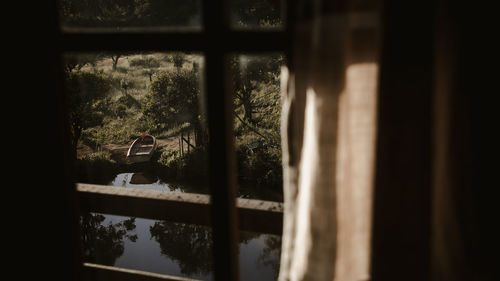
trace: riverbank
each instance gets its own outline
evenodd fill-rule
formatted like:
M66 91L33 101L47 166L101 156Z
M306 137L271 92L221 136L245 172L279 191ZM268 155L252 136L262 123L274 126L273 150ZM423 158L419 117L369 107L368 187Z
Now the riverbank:
M105 144L100 147L100 151L83 144L77 148L77 158L81 159L90 154L100 152L105 152L110 154L110 158L114 161L119 165L126 165L130 164L127 160L126 155L131 143L129 144ZM158 147L157 148L156 154L160 153L165 150L174 150L178 149L179 136L171 136L173 137L161 138L157 138Z
M85 145L78 146L77 177L78 182L98 184L110 184L118 174L129 173L141 173L166 183L172 183L190 186L197 186L206 191L209 179L209 163L207 151L201 148L191 149L189 154L184 148L184 153L180 156L179 149L179 136L171 136L157 139L158 143L158 148L149 162L132 164L128 162L126 156L129 146L125 144L103 144L98 152ZM238 165L238 197L283 202L281 179L281 172L280 159L276 154L276 148L269 146L254 147L251 151L244 150L244 146L240 146L237 151Z

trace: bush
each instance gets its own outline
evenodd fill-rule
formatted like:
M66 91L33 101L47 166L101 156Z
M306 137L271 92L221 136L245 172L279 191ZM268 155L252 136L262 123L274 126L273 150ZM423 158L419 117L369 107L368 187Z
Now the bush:
M274 146L262 141L251 148L247 145L242 144L237 147L238 167L238 173L240 178L240 182L252 183L254 185L258 187L268 187L276 189L281 189L282 185L282 174L281 151L280 147Z
M203 182L207 180L208 176L208 161L207 152L201 148L190 150L190 153L185 152L181 157L180 153L176 150L166 150L162 152L157 162L163 174L165 174L169 177L178 180L191 180Z
M85 155L77 160L77 172L78 170L77 180L83 182L94 182L98 183L105 184L112 180L118 168L116 161L113 160L110 153L106 151L102 151Z
M115 108L115 113L118 117L122 118L126 116L126 114L127 106L123 104L118 104Z
M154 58L152 57L144 57L140 58L132 59L129 64L131 68L132 67L151 68L156 68L160 67L160 62Z
M178 151L174 150L167 150L163 151L158 160L158 163L163 166L169 169L177 169L179 165L180 161L180 159Z

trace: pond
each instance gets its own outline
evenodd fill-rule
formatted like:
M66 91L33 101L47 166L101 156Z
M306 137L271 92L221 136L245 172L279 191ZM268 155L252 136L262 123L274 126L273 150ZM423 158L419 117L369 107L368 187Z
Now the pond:
M126 268L204 280L213 280L212 232L210 227L205 226L138 218L133 218L104 214L92 213L81 217L83 250L85 261ZM240 280L277 280L280 258L281 236L239 231L239 240ZM184 192L207 193L209 188L168 183L162 181L152 173L145 172L119 173L108 185L133 188L146 188L169 192Z

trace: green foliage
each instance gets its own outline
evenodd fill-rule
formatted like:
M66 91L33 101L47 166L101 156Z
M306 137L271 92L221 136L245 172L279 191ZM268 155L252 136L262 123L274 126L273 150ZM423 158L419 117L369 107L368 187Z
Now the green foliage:
M160 132L170 127L178 126L188 122L192 125L200 122L199 98L200 94L199 79L199 74L193 71L178 71L174 73L168 72L159 72L150 84L149 91L145 99L143 106L143 117L151 127L149 129L153 132Z
M179 167L180 161L181 160L179 154L177 150L164 150L160 156L158 160L158 163L168 169L176 169Z
M280 1L258 0L233 0L231 3L233 16L238 25L244 27L271 27L279 25L281 23L279 6L274 5Z
M140 130L139 120L130 119L125 122L122 121L122 119L108 118L104 121L102 126L97 126L86 129L82 132L81 141L85 144L92 147L99 148L106 144L127 144L138 135L139 135L142 130Z
M256 187L268 187L280 192L282 185L282 178L280 120L281 114L281 95L279 85L280 68L283 63L283 57L279 55L269 56L241 56L233 58L232 65L234 76L233 84L235 91L234 110L235 118L235 136L239 169L239 179L241 184L246 183Z
M209 139L206 127L201 126L206 122L206 117L200 109L200 72L188 67L174 69L174 58L177 53L163 54L150 54L139 53L124 56L121 66L125 71L112 71L111 60L107 57L95 62L95 67L90 67L88 63L78 71L74 70L68 73L69 109L75 140L97 151L102 150L108 144L128 144L138 135L143 132L148 132L160 138L168 138L177 136L182 132L194 132L194 137L197 148L181 156L176 150L163 152L153 158L154 165L171 178L179 179L206 179L208 174L207 167L207 146ZM240 183L249 185L281 189L281 141L280 130L281 98L279 84L280 67L283 62L283 57L279 55L267 56L239 56L232 59L233 84L235 91L234 106L235 145L238 153ZM118 165L104 156L90 155L79 160L82 168L105 177L105 171L114 171ZM196 61L196 56L179 53L185 64ZM155 75L145 74L145 67L155 67ZM254 143L260 144L253 148Z
M118 104L115 108L115 112L116 116L118 116L120 118L124 118L126 116L127 106L123 104Z
M60 8L63 22L70 27L89 27L122 28L138 26L145 26L149 27L160 26L189 26L200 22L199 18L201 6L198 0L61 0Z
M209 227L199 225L179 223L164 221L159 221L150 227L151 238L159 243L162 254L167 256L178 264L182 274L187 275L206 275L212 272L213 264L212 252L213 250L213 243L212 232Z
M111 159L111 155L110 153L105 151L100 151L102 152L97 152L89 154L86 155L79 159L85 161L88 163L95 165L105 165L108 163L114 164L116 162L115 161Z
M98 125L102 123L105 116L109 114L109 100L106 95L110 89L110 83L102 73L79 71L68 73L66 81L66 87L68 95L69 115L73 138L73 143L75 147L82 131L90 127Z
M255 142L250 145L239 145L237 148L238 168L238 172L241 182L251 183L257 187L263 186L279 190L282 188L282 175L281 152L281 148L277 146L271 145L264 141L259 142ZM255 143L259 143L256 146Z
M233 59L232 66L235 77L233 83L235 91L235 131L237 142L242 142L241 139L248 138L248 135L252 135L253 141L257 138L264 139L268 142L276 145L281 142L280 133L281 98L279 84L280 67L283 63L283 57L279 55L274 55L270 56L258 56L254 57L246 56L241 56Z
M105 216L98 214L85 214L80 217L81 239L83 253L83 258L85 262L92 262L107 265L114 265L117 258L121 256L124 251L124 238L126 238L133 242L137 241L138 237L139 236L128 234L136 228L135 222L135 218L131 218L118 223L108 223L108 225L104 225Z
M102 151L88 154L78 159L76 163L77 165L77 177L79 181L86 182L91 182L104 183L109 182L112 178L117 170L117 166L115 161L111 158L111 154L106 151Z
M164 150L160 156L157 162L167 176L179 180L184 180L188 178L193 181L195 177L198 181L203 182L208 179L208 172L207 168L208 158L207 151L201 147L196 149L192 149L188 154L185 150L184 155L180 155L179 151L175 150Z
M183 65L185 61L185 56L181 53L177 52L172 55L172 61L174 64L174 65L178 70L183 67Z
M131 59L129 63L130 67L134 67L151 68L155 68L160 67L160 62L154 58L150 56L146 56L139 58Z
M125 106L126 109L133 107L140 108L141 104L140 103L136 98L129 94L125 93L116 101L116 106L120 106L121 105Z

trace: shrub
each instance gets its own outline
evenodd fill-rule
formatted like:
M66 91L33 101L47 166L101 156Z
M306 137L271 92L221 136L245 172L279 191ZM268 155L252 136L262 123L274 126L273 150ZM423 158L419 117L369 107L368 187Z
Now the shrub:
M127 106L123 104L118 104L115 108L115 113L118 117L122 118L126 116L126 114Z
M201 148L190 150L190 153L185 152L181 157L180 153L176 150L166 150L162 152L157 162L162 170L168 177L174 178L177 180L185 180L198 181L202 182L207 180L208 174L207 165L208 161L207 152Z
M158 163L165 167L169 169L177 169L179 165L180 161L180 157L178 155L178 151L174 150L164 150L160 156L158 160Z
M280 147L269 144L265 142L259 142L259 144L253 147L249 148L249 145L242 144L237 147L238 167L238 173L240 177L240 182L244 182L251 183L258 187L268 187L277 189L281 189L282 183L282 174L281 151Z
M160 67L160 62L156 59L152 57L144 57L140 58L136 58L131 60L129 64L131 68L132 67L151 68L156 68Z
M78 181L85 182L95 182L105 184L111 180L114 176L118 168L116 161L113 160L110 153L106 151L102 151L85 155L77 160Z

